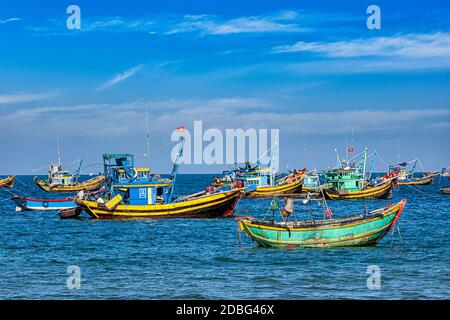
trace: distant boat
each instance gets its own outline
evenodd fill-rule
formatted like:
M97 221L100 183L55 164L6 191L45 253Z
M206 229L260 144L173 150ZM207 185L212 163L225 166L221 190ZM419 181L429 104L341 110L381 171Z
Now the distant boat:
M436 173L432 172L423 172L421 176L418 177L414 176L415 171L417 164L421 164L419 159L415 159L410 161L404 162L389 166L389 172L395 171L399 171L398 180L397 184L400 186L405 185L426 185L433 184ZM410 166L410 168L407 167Z
M443 177L447 177L450 181L450 172L446 170L448 169L444 168L443 168L440 174L442 178Z
M396 183L392 180L370 187L366 187L360 190L349 191L345 190L341 190L332 188L323 190L326 198L332 200L360 200L362 199L367 200L390 199L392 195L395 184Z
M239 229L247 234L261 246L283 248L310 247L332 247L355 246L364 246L373 245L377 243L393 228L403 211L406 201L405 199L397 203L387 205L384 207L367 213L359 214L343 218L316 220L284 221L279 222L275 221L258 220L251 217L246 217L239 220Z
M72 208L77 207L77 204L75 202L75 198L73 197L61 199L38 199L22 197L18 196L15 196L11 198L16 204L16 211L35 210L49 211L54 210L58 210Z
M316 170L312 170L307 172L306 171L304 178L302 188L302 192L319 192L320 190L320 178Z
M0 179L0 187L3 188L13 188L14 184L15 175L2 179Z
M41 181L36 177L34 177L34 182L43 190L47 192L61 192L82 191L80 190L89 191L98 190L103 182L104 181L104 177L100 175L98 176L82 182L78 182L79 177L83 159L77 160L78 164L78 168L76 172L72 174L67 170L62 167L61 163L61 159L59 145L59 138L58 140L57 147L58 163L56 164L51 164L48 172L48 176L46 180Z
M441 188L441 193L444 194L450 194L450 188Z
M326 182L326 186L323 190L324 195L327 199L334 200L359 200L363 199L367 200L388 199L392 197L392 193L395 185L396 176L378 184L372 185L370 182L370 174L367 174L367 165L366 165L368 154L367 147L362 152L351 160L361 157L358 165L350 161L342 161L341 167L325 171L324 174Z
M243 187L245 191L243 197L272 197L278 195L300 193L302 189L306 169L298 170L293 170L283 177L280 178L278 174L277 157L279 145L275 144L268 150L272 150L270 162L269 166L264 166L258 161L251 163L248 161L238 166L237 164L232 170L224 171L222 178L216 177L213 181L212 186L216 187L225 186L239 186Z
M41 182L36 176L34 179L35 184L39 186L43 190L47 192L61 192L82 191L80 190L89 191L98 190L105 179L104 176L100 175L85 181L79 182L74 179L72 175L68 175L66 170L59 170L55 172L49 172L49 175L47 179Z

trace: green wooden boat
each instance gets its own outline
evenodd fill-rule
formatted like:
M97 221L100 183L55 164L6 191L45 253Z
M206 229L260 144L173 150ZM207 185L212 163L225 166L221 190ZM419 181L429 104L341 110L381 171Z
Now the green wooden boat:
M353 246L364 246L373 245L380 241L394 226L402 213L406 202L406 198L397 203L386 205L385 207L366 213L343 218L333 219L294 221L280 221L282 222L258 220L251 217L246 217L239 220L239 229L243 231L261 246L283 248L306 247L330 247Z
M338 168L330 169L324 172L325 179L327 184L334 190L351 191L358 191L362 190L366 187L366 183L370 177L370 173L368 177L368 175L366 162L368 157L368 151L366 147L360 154L349 160L341 160L337 154L338 162ZM355 162L357 158L360 158L359 164L357 166ZM372 164L374 159L371 159Z

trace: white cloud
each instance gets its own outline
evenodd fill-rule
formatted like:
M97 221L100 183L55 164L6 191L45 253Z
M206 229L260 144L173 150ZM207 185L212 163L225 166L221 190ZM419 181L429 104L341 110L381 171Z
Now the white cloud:
M46 92L42 93L24 93L14 94L4 95L0 95L0 104L17 104L30 102L47 99L55 96L58 94L55 92Z
M113 78L102 84L95 90L98 91L102 91L108 89L117 84L124 81L129 78L133 76L142 70L143 66L144 65L140 64L116 75Z
M355 39L346 41L328 42L307 42L301 41L291 45L279 46L272 49L276 53L299 52L311 52L328 57L339 58L349 58L373 56L386 57L425 58L434 58L441 57L450 58L450 33L439 32L428 34L416 34L414 33L402 35L396 35L388 37L381 37L362 39Z
M183 17L187 20L174 26L167 34L173 34L191 32L199 32L203 35L223 35L243 33L258 33L281 32L302 32L309 31L309 29L300 27L297 23L286 23L286 21L292 21L296 19L298 15L295 11L284 11L273 15L263 16L256 16L240 17L227 20L223 20L215 16L207 15L187 16Z
M0 25L12 22L19 21L22 19L15 17L11 18L5 19L4 20L0 20Z
M0 120L0 128L11 128L16 124L23 128L33 131L33 124L39 125L43 120L57 132L60 131L77 136L122 137L127 141L127 135L132 135L140 132L146 128L142 123L142 128L137 124L142 122L145 117L146 107L149 106L150 118L153 132L165 132L179 125L181 120L187 126L192 124L194 120L202 120L206 126L223 129L228 128L280 128L285 135L296 135L302 127L309 135L331 135L342 134L349 128L353 128L355 132L390 132L400 130L427 130L432 127L436 130L448 130L448 124L450 120L450 109L408 109L391 111L387 110L363 109L323 112L282 112L278 106L269 100L253 97L222 97L213 99L194 99L140 100L126 103L114 104L92 104L65 106L48 106L33 108L11 110L9 114L2 116ZM72 126L68 127L64 124L70 120ZM102 126L98 126L98 119L102 119ZM28 134L25 129L24 134Z

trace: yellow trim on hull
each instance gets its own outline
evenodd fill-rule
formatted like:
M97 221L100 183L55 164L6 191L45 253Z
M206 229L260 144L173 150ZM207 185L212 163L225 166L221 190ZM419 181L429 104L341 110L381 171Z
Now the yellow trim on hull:
M388 182L388 183L375 187L357 191L349 191L346 193L336 194L328 192L325 188L324 191L328 197L332 200L343 199L355 199L369 197L377 196L382 194L389 190L392 186L392 182Z
M15 175L11 176L10 176L4 179L0 179L0 187L13 187L14 185L14 183Z
M291 192L301 188L303 183L303 177L299 178L294 181L289 183L276 186L271 186L257 187L254 191L249 194L251 196L259 196L266 195L270 196L285 193Z
M39 187L45 191L49 192L66 191L79 191L81 190L90 191L99 189L101 184L103 183L105 179L104 176L98 176L94 178L80 183L75 184L77 185L65 186L59 186L51 187L45 184L44 182L36 180L35 182Z
M358 221L351 223L345 224L345 227L350 227L355 226L380 219L385 218L385 217L395 213L399 210L402 204L401 201L393 206L387 212L383 213L383 216L375 216L370 219ZM307 227L297 227L289 228L289 230L294 231L301 231L322 230L329 229L342 228L342 225L325 225L327 226ZM263 226L259 224L256 224L250 221L242 220L246 225L252 226L258 228L270 230L275 231L284 231L288 228L284 227ZM378 211L377 209L374 213Z
M199 210L206 209L222 204L237 198L242 191L241 189L234 189L234 190L223 192L217 194L201 196L201 197L189 200L167 204L139 205L119 205L110 211L99 205L94 201L80 200L76 200L77 203L97 217L106 216L149 217L174 216L192 213Z

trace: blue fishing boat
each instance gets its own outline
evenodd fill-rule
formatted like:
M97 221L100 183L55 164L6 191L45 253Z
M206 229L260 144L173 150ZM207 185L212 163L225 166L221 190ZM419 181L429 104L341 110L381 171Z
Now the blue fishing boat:
M15 196L11 198L16 204L16 211L35 210L46 211L59 210L73 208L77 207L77 204L75 202L75 197L71 197L60 199L39 199L22 197L18 196Z
M241 187L245 188L244 197L271 197L277 195L301 193L304 176L306 169L290 171L287 175L280 177L278 170L278 160L277 155L278 149L278 145L276 144L268 150L272 150L270 162L268 166L264 166L258 161L251 163L248 161L244 163L244 166L237 166L236 164L234 169L228 171L224 171L224 177L214 179L212 186L227 186Z
M302 189L302 192L316 192L320 191L321 182L320 184L320 178L316 170L311 170L307 172L306 172L304 177Z

